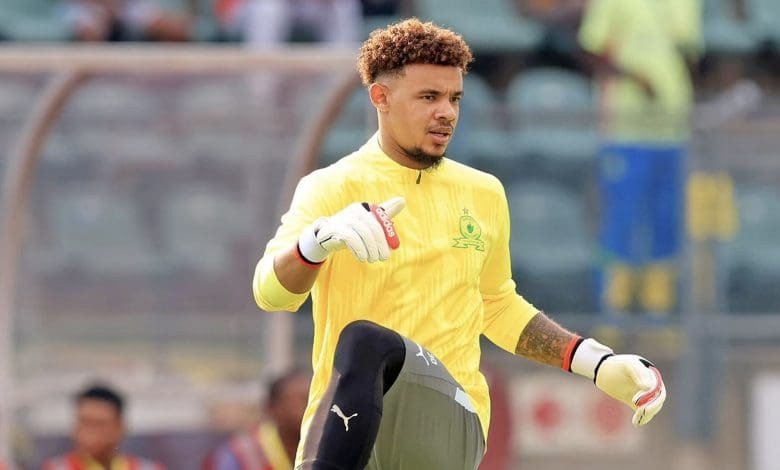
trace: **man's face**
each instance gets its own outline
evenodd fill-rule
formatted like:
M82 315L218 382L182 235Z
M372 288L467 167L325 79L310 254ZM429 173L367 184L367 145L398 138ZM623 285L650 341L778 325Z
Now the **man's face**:
M123 436L123 426L121 417L116 409L112 404L102 400L86 398L80 401L77 406L76 424L73 433L74 444L77 451L84 453L98 460L105 460L115 454Z
M282 434L291 434L298 435L302 419L307 404L310 380L310 377L304 374L300 374L288 381L280 391L278 398L274 403L269 404L269 412L277 426Z
M396 148L387 150L400 151L423 167L434 165L443 157L453 135L459 114L459 106L463 91L463 81L462 72L458 67L424 64L411 64L404 67L401 74L377 81L386 89L387 101L384 110L384 123L392 142L386 143Z

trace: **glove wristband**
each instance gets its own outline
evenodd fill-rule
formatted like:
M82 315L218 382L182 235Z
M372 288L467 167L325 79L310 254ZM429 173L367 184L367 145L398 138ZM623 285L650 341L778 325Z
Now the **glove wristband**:
M570 367L570 371L586 377L594 381L598 368L603 360L614 354L612 349L598 342L591 337L582 341L577 345L572 354Z
M572 358L577 349L584 339L578 335L574 335L574 336L569 343L565 351L562 365L562 369L567 372L572 372L571 368L571 364Z
M329 253L326 249L321 246L317 240L313 225L308 225L301 233L298 240L297 249L302 261L311 265L319 265L326 259Z
M318 262L316 263L309 260L301 253L300 245L296 243L296 249L295 254L297 259L305 266L312 269L316 269L320 267L324 262Z

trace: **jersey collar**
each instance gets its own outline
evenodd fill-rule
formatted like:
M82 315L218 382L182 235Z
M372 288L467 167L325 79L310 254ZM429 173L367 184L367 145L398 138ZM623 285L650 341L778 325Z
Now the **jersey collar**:
M365 156L366 160L373 168L387 176L398 179L405 182L419 182L438 174L442 172L448 165L448 160L446 157L436 170L432 172L407 167L400 164L391 158L381 147L379 143L379 133L377 132L360 148L360 153Z

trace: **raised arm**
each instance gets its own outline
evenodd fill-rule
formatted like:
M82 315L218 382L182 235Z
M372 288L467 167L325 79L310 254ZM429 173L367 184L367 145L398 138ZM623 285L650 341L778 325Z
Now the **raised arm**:
M291 222L285 225L285 219L295 218L284 216L282 228L278 231L287 235L280 235L288 241L274 250L268 250L257 266L253 283L254 296L258 305L265 310L296 310L305 299L317 278L321 266L332 252L346 248L360 261L373 262L389 259L391 249L399 245L391 219L406 206L403 198L395 197L379 205L356 202L329 217L320 217L302 228ZM296 213L295 205L288 214ZM269 245L282 242L274 239Z

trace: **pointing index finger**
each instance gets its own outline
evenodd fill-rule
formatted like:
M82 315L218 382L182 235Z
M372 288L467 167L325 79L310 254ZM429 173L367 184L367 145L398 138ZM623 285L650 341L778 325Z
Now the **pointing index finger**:
M398 196L390 199L379 205L383 208L388 217L392 218L402 211L405 206L405 198Z

